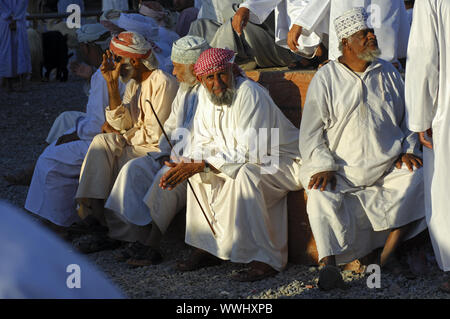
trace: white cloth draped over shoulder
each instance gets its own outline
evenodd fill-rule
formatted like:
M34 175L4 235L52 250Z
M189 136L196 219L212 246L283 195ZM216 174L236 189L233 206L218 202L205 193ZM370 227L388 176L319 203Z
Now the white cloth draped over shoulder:
M379 46L382 52L381 58L390 62L397 62L398 59L406 57L410 26L403 0L394 0L390 1L382 0L311 0L307 6L303 8L301 15L297 16L294 23L300 25L309 32L328 34L329 41L328 45L329 51L329 58L333 60L337 59L341 54L338 48L339 44L334 25L334 20L345 12L354 7L364 7L369 15L369 24L374 28L377 38Z
M255 82L239 76L236 80L236 94L231 106L216 106L209 100L204 87L200 87L198 108L194 122L194 140L189 158L203 158L221 173L202 173L194 175L190 181L209 219L213 224L218 237L214 237L191 191L187 191L186 243L206 251L220 258L240 263L260 261L280 270L287 264L287 205L286 196L288 191L301 189L298 177L299 171L298 130L282 113L272 100L267 90ZM256 143L260 152L254 154ZM251 135L252 130L257 135Z
M403 226L424 217L423 180L422 168L411 173L404 164L401 169L394 168L394 164L401 153L411 153L421 157L417 136L406 128L404 101L404 84L400 74L389 62L378 60L370 64L361 77L337 61L331 61L317 72L309 86L300 129L300 149L303 163L300 177L303 185L307 185L314 174L327 171L336 171L337 186L335 191L327 190L306 190L308 196L307 209L311 226L319 252L319 260L329 255L337 255L337 262L344 263L362 257L376 248L383 246L390 229ZM425 224L420 221L408 236L413 236L425 228Z
M450 153L448 139L450 135L450 56L449 52L450 26L450 0L423 1L415 1L414 14L408 51L408 57L406 71L406 104L408 116L408 125L411 130L417 132L423 132L432 127L433 135L433 150L424 147L425 193L427 212L426 217L429 231L435 254L439 267L445 271L450 271L450 240L448 234L450 227L450 216L448 208L448 195L450 176L448 169L448 160Z
M303 10L312 0L246 0L240 7L247 7L250 11L250 21L257 24L263 23L272 11L275 10L275 43L289 50L287 43L287 35L293 24L297 24L296 22L298 17L301 16ZM322 33L310 32L305 29L298 41L299 45L298 46L299 54L308 57L313 57L317 48L322 41Z
M164 135L161 135L159 142L160 152L150 152L145 156L130 161L121 169L107 201L105 207L117 214L130 223L141 226L148 225L156 216L156 222L160 230L164 233L175 214L186 204L186 185L181 185L170 191L159 188L159 181L162 176L169 168L165 166L161 167L158 159L163 156L169 156L172 152ZM167 120L164 124L164 128L171 141L179 140L177 132L182 133L192 132L192 125L196 110L198 100L197 96L200 85L196 86L187 90L179 89L172 105L172 110ZM190 145L190 140L178 142L184 147ZM172 141L176 150L180 148ZM182 151L176 155L183 155ZM189 135L182 138L191 138ZM182 132L178 129L186 129Z
M8 0L0 0L0 62L0 78L5 77L11 78L21 74L31 73L31 58L27 32L26 17L26 13L28 1ZM12 21L16 21L16 30L12 31L10 28L10 24Z
M95 135L101 133L101 128L105 120L105 109L109 102L107 86L101 73L98 69L91 78L90 92L85 114L78 118L76 126L70 129L66 133L77 131L80 140L67 143L56 146L54 142L46 148L37 161L25 205L26 209L61 226L69 226L73 223L79 221L76 209L75 194L77 190L81 166L90 144ZM125 85L119 81L119 89L121 96L125 90Z

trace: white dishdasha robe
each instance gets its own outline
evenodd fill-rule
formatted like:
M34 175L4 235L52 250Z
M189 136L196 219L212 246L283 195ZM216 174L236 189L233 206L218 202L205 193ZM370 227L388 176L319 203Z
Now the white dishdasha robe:
M450 227L450 215L448 209L449 174L447 169L450 150L448 142L450 114L450 60L449 49L450 27L450 0L440 0L434 1L424 0L415 2L414 14L408 51L408 59L405 84L406 96L406 105L409 129L415 132L422 132L432 127L433 132L433 150L424 147L424 164L426 215L428 228L437 262L440 268L446 271L450 271L450 242L448 234Z
M236 92L232 104L228 106L216 106L209 100L204 87L200 88L198 109L194 122L194 140L190 157L196 159L203 158L221 173L199 173L189 179L218 236L214 237L190 189L187 192L186 243L206 251L222 259L240 263L259 261L267 264L280 271L287 263L288 242L287 225L287 192L302 189L298 176L300 167L298 145L298 130L283 114L271 98L267 90L254 81L238 76L236 80ZM252 135L252 128L258 134Z
M150 152L145 156L130 161L122 167L115 182L105 206L115 214L115 218L137 226L145 226L154 220L160 230L164 233L175 216L186 204L186 181L170 191L159 188L160 178L170 169L165 164L162 168L158 160L162 157L171 155L171 149L164 135L161 135L159 143L160 152ZM164 129L174 145L178 138L177 132L185 134L192 133L192 125L197 107L198 99L197 95L200 84L186 90L179 89L172 105L172 110L167 120L164 124ZM133 234L122 231L119 238L111 233L111 237L124 240L132 238ZM192 139L192 134L184 135L181 143L188 145L191 140L185 141L184 139ZM181 156L182 151L175 154ZM182 133L179 129L185 129Z
M303 164L300 175L301 181L306 189L312 175L326 171L336 171L337 185L335 192L328 187L322 192L318 189L306 190L308 196L307 205L308 216L317 246L320 261L324 257L335 255L338 263L345 263L364 256L376 248L383 246L391 229L400 227L415 221L419 221L417 226L408 234L408 238L425 229L424 216L423 169L416 169L411 173L403 163L401 170L393 166L402 153L411 153L421 156L417 136L406 128L404 100L404 84L399 72L388 62L378 59L370 64L361 77L337 61L331 61L317 72L309 86L300 129L300 148Z
M4 0L0 0L0 62L0 78L12 78L22 74L31 73L32 70L30 50L28 40L26 20L26 13L28 1ZM16 21L16 30L12 31L10 28L10 24L13 20Z
M76 125L65 133L77 132L80 140L74 141L56 146L56 139L46 148L37 161L25 204L26 209L61 226L69 226L79 220L76 210L75 194L76 194L81 166L93 137L102 132L101 128L105 120L105 109L109 103L107 86L99 68L91 78L91 87L85 114L76 120ZM125 85L120 82L119 89L121 96L125 90Z

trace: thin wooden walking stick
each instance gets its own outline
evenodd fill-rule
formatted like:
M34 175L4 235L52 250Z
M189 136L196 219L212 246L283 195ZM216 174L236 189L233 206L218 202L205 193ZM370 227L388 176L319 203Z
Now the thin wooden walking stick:
M187 182L204 216L214 236L215 237L216 237L216 233L204 210L189 180L187 180ZM158 117L155 111L151 102L147 99L146 98L146 102L148 102L157 121L169 145L171 150L173 149L173 146L170 140L170 139L165 131L163 126Z

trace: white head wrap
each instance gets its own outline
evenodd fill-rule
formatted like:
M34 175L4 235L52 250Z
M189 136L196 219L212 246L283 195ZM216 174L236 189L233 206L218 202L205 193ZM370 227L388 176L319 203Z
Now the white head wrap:
M104 51L108 47L110 40L110 35L109 30L99 23L93 24L86 24L76 31L77 35L77 38L80 43L86 43L93 42L101 46Z
M368 16L364 8L358 7L347 11L337 18L335 19L334 23L336 31L339 41L342 41L342 39L347 38L359 31L364 30L369 28L367 24L367 18Z
M196 36L192 36L188 35L179 39L173 43L171 56L171 60L176 63L185 64L195 64L198 58L202 52L210 48L206 40L200 37Z
M121 14L117 22L117 24L119 27L129 31L137 32L143 36L149 41L155 41L153 42L159 41L159 27L153 19L144 16L139 14L131 14L121 13Z

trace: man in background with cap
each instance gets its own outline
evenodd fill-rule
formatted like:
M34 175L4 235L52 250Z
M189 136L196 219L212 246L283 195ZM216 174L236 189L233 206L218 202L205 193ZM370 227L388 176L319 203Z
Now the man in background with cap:
M176 80L170 75L158 69L158 63L153 54L151 45L141 34L126 31L112 38L109 50L104 54L101 69L102 74L106 81L108 89L109 104L106 110L106 121L103 126L103 134L99 134L94 138L83 162L76 198L80 204L79 214L83 218L91 215L105 226L109 227L106 222L104 214L104 202L108 197L120 168L131 159L143 156L149 152L159 152L158 143L162 132L157 120L164 123L169 116L172 102L176 94L178 87ZM110 240L103 234L94 240L86 243L79 242L79 249L86 253L96 251L114 246L114 242ZM119 90L119 78L127 84L123 99L121 98ZM156 115L153 112L152 105Z
M382 52L380 57L389 62L398 64L399 59L405 58L408 42L410 27L407 14L403 0L393 0L389 1L383 0L310 0L306 6L302 6L304 1L293 1L292 6L301 9L301 13L293 19L293 24L288 36L288 45L292 48L302 35L314 33L328 37L328 42L327 46L330 60L335 60L341 56L339 48L340 42L336 34L333 23L335 19L345 12L354 7L364 7L369 14L368 22L370 27L374 29L375 34L379 40L379 46Z
M105 217L109 220L109 224L115 221L116 225L116 231L110 230L109 236L116 239L133 243L118 257L131 265L140 266L156 264L162 261L162 256L159 245L162 237L175 216L186 204L186 182L172 191L164 190L159 187L159 180L170 168L163 163L170 162L171 148L163 134L159 141L160 152L150 152L145 156L130 161L122 167L115 182L105 206L106 210ZM187 36L176 41L173 45L171 58L174 65L174 74L181 85L172 104L172 110L164 126L165 131L175 148L173 156L181 156L184 148L188 147L192 137L193 121L197 107L198 99L197 93L200 86L193 72L194 65L201 53L210 47L203 38L192 36Z
M248 263L250 267L237 273L232 279L240 281L256 281L272 276L285 267L287 262L287 192L302 189L298 177L299 171L298 130L283 114L273 101L267 90L257 83L245 77L233 61L235 53L231 50L211 48L201 54L194 68L197 77L201 83L197 113L194 119L194 139L191 149L176 163L166 163L172 168L161 177L160 186L171 191L189 178L196 195L215 233L210 228L192 191L187 192L186 243L196 248L188 259L178 264L179 271L191 271L226 260L238 263Z
M300 150L303 162L300 177L308 195L307 212L319 254L319 261L327 265L320 271L319 288L326 290L343 286L343 280L336 265L346 263L365 256L375 249L385 246L375 262L382 267L391 265L394 271L402 271L400 265L395 263L394 253L401 242L416 235L425 229L422 162L417 136L406 128L404 96L404 84L400 74L390 63L377 58L380 54L374 31L367 26L367 15L364 8L354 8L336 19L334 23L340 42L341 56L338 60L329 62L317 72L309 86L300 129Z
M94 136L102 132L102 126L105 121L105 109L108 104L108 93L107 84L102 75L100 68L91 76L88 102L86 108L86 113L75 120L75 125L57 130L65 135L53 134L55 138L51 140L49 145L40 156L36 164L25 204L26 209L58 226L68 227L77 222L81 221L77 214L76 209L75 195L77 190L81 166L90 144ZM103 28L103 32L96 32L97 36L93 36L92 30L99 26L84 25L77 33L81 43L87 41L93 49L96 42L107 30ZM101 52L98 48L84 56L85 61L93 68ZM120 81L118 87L119 96L122 96L126 86ZM90 49L82 52L89 53ZM86 36L87 32L92 36Z

